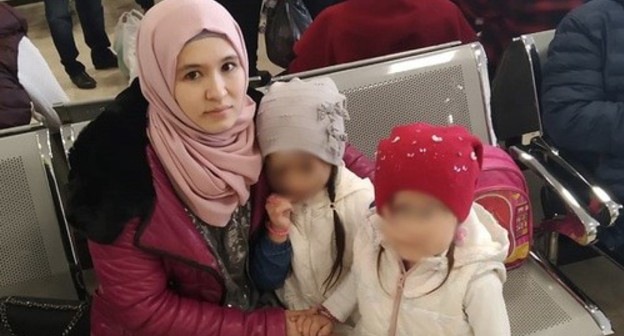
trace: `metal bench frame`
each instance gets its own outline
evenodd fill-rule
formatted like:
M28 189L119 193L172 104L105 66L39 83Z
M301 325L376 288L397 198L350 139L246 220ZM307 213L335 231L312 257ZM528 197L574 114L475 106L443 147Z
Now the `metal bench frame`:
M24 209L24 196L17 198L14 194L8 195L7 200L15 200L4 204L14 216L28 222L23 231L19 228L19 237L6 237L2 239L21 239L25 245L19 250L27 253L24 257L35 255L39 258L45 258L48 267L35 267L41 275L36 275L25 259L23 272L29 274L21 274L23 281L8 281L8 285L0 288L0 295L23 295L66 299L85 298L86 294L80 266L71 237L71 231L66 220L60 197L56 176L52 164L52 156L49 131L41 125L30 125L1 131L0 136L0 146L6 146L2 153L2 161L18 159L21 165L16 171L8 171L8 166L3 169L4 173L13 175L15 179L23 178L25 184L20 187L22 192L29 194L30 200ZM14 255L6 255L2 258L16 257L18 262L20 259ZM32 213L27 219L27 212Z

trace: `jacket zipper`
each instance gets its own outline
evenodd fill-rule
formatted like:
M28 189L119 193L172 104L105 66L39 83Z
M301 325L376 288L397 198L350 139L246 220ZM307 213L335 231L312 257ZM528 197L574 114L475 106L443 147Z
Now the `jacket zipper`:
M397 327L400 307L404 289L405 282L408 274L402 261L400 261L400 266L401 274L397 285L397 289L395 295L393 309L391 317L391 322L388 334L388 336L396 336L397 332Z

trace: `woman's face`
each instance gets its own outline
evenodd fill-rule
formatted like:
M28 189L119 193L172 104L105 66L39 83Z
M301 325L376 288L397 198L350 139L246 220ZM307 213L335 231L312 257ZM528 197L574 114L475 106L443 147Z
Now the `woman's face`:
M454 214L440 201L430 196L415 191L402 191L395 194L392 201L381 209L384 223L381 227L384 237L401 258L412 263L417 263L423 258L436 256L445 252L449 247L455 236L458 221Z
M206 37L188 43L182 50L178 56L177 61L174 95L177 102L183 112L198 126L208 134L217 134L227 130L234 126L242 110L246 95L246 73L235 50L226 39L219 37Z
M269 182L273 190L295 202L301 201L313 196L325 188L331 174L332 166L310 154L296 151L285 151L271 154L267 158L266 165Z

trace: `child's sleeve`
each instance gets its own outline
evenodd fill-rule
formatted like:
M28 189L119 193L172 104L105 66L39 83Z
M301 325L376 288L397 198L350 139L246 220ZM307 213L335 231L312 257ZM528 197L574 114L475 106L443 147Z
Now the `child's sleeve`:
M475 335L484 336L511 336L509 321L506 306L503 295L503 285L500 276L494 271L490 271L482 274L471 281L467 291L464 304L467 317Z
M251 254L250 267L251 277L256 285L261 290L274 290L282 287L288 275L290 269L292 253L292 248L289 240L281 244L277 244L271 241L266 231L262 231L253 248L253 253Z
M322 305L333 315L331 316L344 323L352 314L355 310L357 305L357 289L353 272L349 272L334 292Z

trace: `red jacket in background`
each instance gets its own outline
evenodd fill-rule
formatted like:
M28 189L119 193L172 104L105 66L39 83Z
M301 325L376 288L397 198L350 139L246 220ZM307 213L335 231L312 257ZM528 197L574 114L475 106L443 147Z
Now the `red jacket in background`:
M289 72L294 73L416 49L432 46L454 41L460 41L466 43L476 41L476 35L460 10L449 0L349 0L325 9L314 21L294 48L296 58L289 67Z
M583 0L452 0L461 10L477 31L481 33L480 39L486 50L491 71L495 70L504 51L512 39L521 35L554 29L566 14L583 3Z

